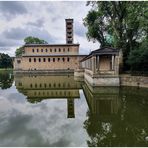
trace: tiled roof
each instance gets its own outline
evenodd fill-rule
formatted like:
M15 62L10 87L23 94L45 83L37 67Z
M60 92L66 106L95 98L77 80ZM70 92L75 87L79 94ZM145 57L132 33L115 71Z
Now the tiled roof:
M109 55L110 53L110 55L114 54L118 54L120 49L109 47L102 47L104 48L97 49L91 52L91 53L81 60L82 61L83 61L95 55Z

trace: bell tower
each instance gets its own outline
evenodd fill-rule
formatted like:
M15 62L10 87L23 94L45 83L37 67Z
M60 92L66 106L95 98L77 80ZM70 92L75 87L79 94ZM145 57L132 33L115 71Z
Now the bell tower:
M66 23L66 44L73 44L73 19L65 19Z

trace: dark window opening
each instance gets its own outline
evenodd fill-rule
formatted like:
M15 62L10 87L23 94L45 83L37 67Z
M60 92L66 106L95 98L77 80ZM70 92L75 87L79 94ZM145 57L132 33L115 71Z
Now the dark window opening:
M63 48L63 52L65 52L65 48Z
M34 58L34 62L36 62L36 58Z
M58 63L60 60L60 58L58 58Z
M59 52L61 52L61 49L59 47Z
M20 64L22 62L19 60L17 60L17 63Z
M46 59L44 57L43 61L46 62Z
M52 49L50 49L50 52L52 52Z
M43 49L41 49L41 52L43 52Z
M63 63L65 60L65 58L63 58Z
M56 53L56 49L55 47L55 51Z
M32 49L32 52L34 52L34 49Z
M72 41L68 41L68 43L72 43Z
M29 58L29 62L31 62L31 58Z
M50 58L48 58L48 62L50 62Z
M68 63L70 60L70 58L67 58Z
M47 48L46 51L47 52L48 52Z
M72 25L72 23L71 22L67 22L67 25Z
M39 62L41 62L41 59L39 57Z
M38 48L37 51L38 52L39 52Z
M55 58L53 58L53 62L55 62Z

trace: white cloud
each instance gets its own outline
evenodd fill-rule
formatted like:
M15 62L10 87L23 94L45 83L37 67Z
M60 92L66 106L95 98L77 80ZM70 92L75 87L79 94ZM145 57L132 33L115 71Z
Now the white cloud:
M90 8L91 7L87 6L85 1L54 1L56 2L50 1L39 2L32 1L34 2L22 2L18 4L15 4L18 2L13 2L13 8L8 7L9 5L5 5L5 9L6 7L10 14L10 12L14 11L13 9L19 5L25 10L20 12L22 13L19 13L20 9L16 9L15 14L15 15L11 14L11 19L7 20L9 15L5 16L5 13L3 13L3 8L0 12L0 14L3 14L3 19L0 20L0 28L1 34L0 35L0 39L3 39L3 43L0 43L0 51L3 52L8 53L12 56L14 56L14 52L16 47L20 46L23 42L23 37L26 35L34 36L37 35L37 36L46 40L50 43L65 43L65 19L68 18L73 18L74 20L74 39L75 43L79 42L80 44L80 54L88 54L89 50L99 48L99 44L93 44L92 42L88 42L88 41L85 35L86 31L86 29L83 25L83 19L87 14ZM11 34L11 36L7 36L6 35L1 33L9 32L11 32L15 30L17 31L13 33L18 35L13 38L12 39L13 34ZM4 48L2 44L8 47L5 51ZM47 34L50 34L49 39ZM12 42L17 44L12 45ZM3 6L0 3L1 7ZM8 3L10 2L6 2L4 3ZM7 19L4 18L6 17ZM20 29L23 28L22 30ZM17 32L20 31L22 32Z

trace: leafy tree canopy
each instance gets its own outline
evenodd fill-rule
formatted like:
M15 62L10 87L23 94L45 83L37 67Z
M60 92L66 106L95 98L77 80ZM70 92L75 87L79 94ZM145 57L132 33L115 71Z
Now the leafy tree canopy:
M1 53L0 54L0 68L12 68L13 66L12 58L7 54Z
M44 40L40 39L36 37L29 36L24 39L25 44L48 44L48 42ZM21 56L23 54L24 50L23 51L23 46L18 48L17 48L15 52L16 57Z
M29 36L24 39L25 44L48 44L48 42L44 40L40 39L36 37Z
M148 13L147 9L148 7L148 3L145 1L136 2L132 1L99 1L95 2L88 2L87 5L91 5L93 7L92 8L84 19L84 24L87 28L88 29L87 34L86 33L88 39L91 40L100 42L101 46L101 47L106 46L110 46L123 49L123 56L124 64L128 63L127 62L128 56L132 50L139 47L147 36L148 28Z
M131 51L128 57L127 63L131 66L131 70L134 71L148 71L148 38L146 39L145 39L139 47L140 48L135 48L135 49Z

